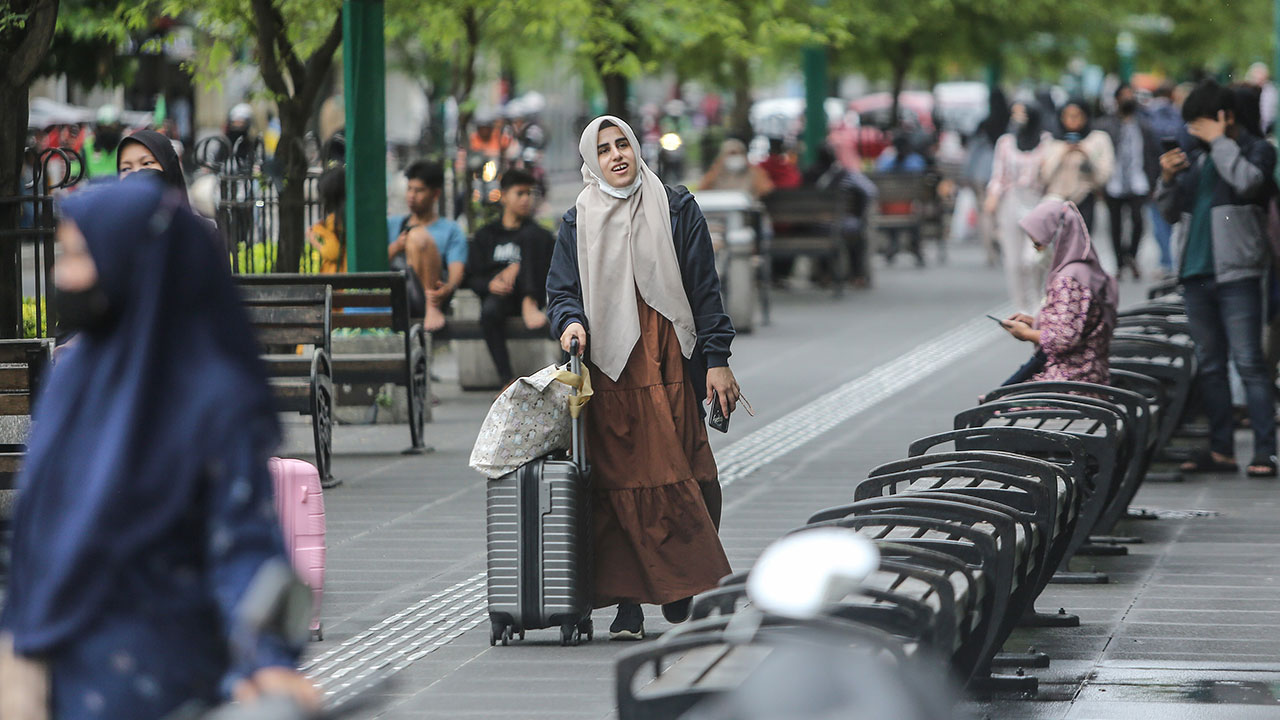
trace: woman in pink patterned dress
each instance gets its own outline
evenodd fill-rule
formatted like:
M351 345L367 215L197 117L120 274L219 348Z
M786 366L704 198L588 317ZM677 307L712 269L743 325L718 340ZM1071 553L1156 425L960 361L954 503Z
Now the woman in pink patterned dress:
M1016 338L1036 344L1046 358L1044 368L1032 380L1075 381L1110 384L1109 347L1116 321L1117 283L1101 266L1082 217L1074 203L1052 200L1040 204L1019 223L1038 251L1052 250L1052 261L1046 283L1046 298L1036 318L1018 312L1005 321L1005 328Z

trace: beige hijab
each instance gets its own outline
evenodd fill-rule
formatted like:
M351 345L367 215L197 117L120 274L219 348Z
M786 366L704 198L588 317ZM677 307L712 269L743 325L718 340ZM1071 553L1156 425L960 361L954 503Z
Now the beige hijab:
M684 357L690 358L696 345L697 333L674 246L668 197L661 181L640 158L640 146L630 126L614 116L601 116L589 123L581 136L582 174L585 185L576 200L578 261L584 308L592 337L590 346L593 363L612 380L618 380L641 334L636 289L647 304L673 323ZM638 171L635 182L627 188L613 188L604 179L597 155L599 129L606 120L621 129L635 154Z

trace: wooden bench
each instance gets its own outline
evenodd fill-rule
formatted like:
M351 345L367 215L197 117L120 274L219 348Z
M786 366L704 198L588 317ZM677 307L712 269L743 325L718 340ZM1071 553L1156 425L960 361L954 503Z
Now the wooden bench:
M834 290L839 297L849 277L853 238L845 238L842 227L848 214L848 196L844 191L837 189L808 188L776 189L762 198L773 228L772 236L767 238L764 251L770 260L810 256L829 264L832 270ZM766 262L766 268L771 267L771 262Z
M403 351L388 353L330 354L334 382L342 384L377 384L392 383L407 388L411 447L404 452L417 455L427 451L424 438L426 418L430 404L429 349L428 338L420 322L410 316L405 271L367 273L240 275L238 279L242 287L263 289L283 287L331 288L330 328L371 329L387 329L403 336ZM326 352L330 352L331 341L326 340ZM303 363L296 357L292 362Z
M878 193L871 216L871 226L879 233L892 230L917 234L920 242L924 241L926 211L935 198L934 187L925 174L879 172L868 175L869 179L876 185ZM885 210L896 205L909 205L909 212L904 213L898 212L890 213ZM887 245L881 244L881 251L887 251ZM909 248L914 254L919 248Z
M332 307L332 292L327 285L292 285L277 283L242 283L240 289L244 304L263 351L262 357L279 410L311 416L316 466L324 486L331 487L339 482L332 475L332 434L334 401L333 370L330 353L330 318ZM312 347L307 354L299 354L298 346Z
M0 417L29 417L42 373L48 368L52 356L53 340L47 338L26 340L0 340ZM14 488L26 449L25 443L0 443L0 490L10 490Z

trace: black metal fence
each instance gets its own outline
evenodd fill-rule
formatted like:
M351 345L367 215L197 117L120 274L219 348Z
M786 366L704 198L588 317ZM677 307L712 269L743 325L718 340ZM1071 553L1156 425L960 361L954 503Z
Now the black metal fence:
M0 327L0 337L32 338L52 336L56 323L56 295L52 290L54 259L54 239L58 220L55 211L55 198L85 178L84 157L75 150L59 148L41 150L28 147L25 152L20 195L0 198L0 217L11 220L0 227L0 263L5 277L0 286L6 311L4 327Z
M195 155L200 175L217 178L212 182L198 178L193 185L194 193L207 192L211 187L216 194L212 201L216 208L216 223L226 243L232 269L235 273L319 272L319 256L305 240L299 267L289 268L281 267L277 264L281 214L289 209L281 203L280 189L284 181L282 169L275 159L268 156L261 140L238 139L235 143L222 136L212 136L197 144ZM322 221L324 216L318 190L322 162L328 151L312 142L307 142L308 172L304 180L304 197L301 210L306 229Z

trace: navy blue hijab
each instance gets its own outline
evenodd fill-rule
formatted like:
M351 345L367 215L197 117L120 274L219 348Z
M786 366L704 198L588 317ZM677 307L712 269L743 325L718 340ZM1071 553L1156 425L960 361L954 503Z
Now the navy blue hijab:
M280 430L254 338L213 231L189 210L179 196L153 177L138 176L87 188L65 202L63 216L74 221L85 237L108 302L109 317L102 327L81 333L79 342L61 357L42 386L15 514L11 578L1 625L14 635L15 650L30 656L56 648L96 618L122 568L138 560L147 547L164 538L189 511L212 463L226 460L229 447L251 448L261 463L278 442ZM254 443L234 442L237 433L251 433Z

